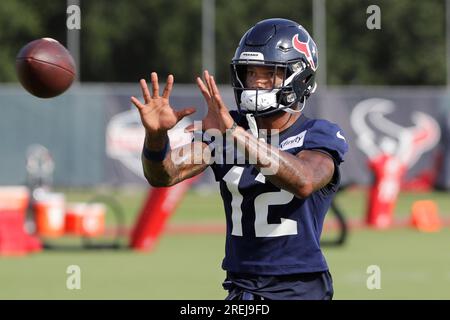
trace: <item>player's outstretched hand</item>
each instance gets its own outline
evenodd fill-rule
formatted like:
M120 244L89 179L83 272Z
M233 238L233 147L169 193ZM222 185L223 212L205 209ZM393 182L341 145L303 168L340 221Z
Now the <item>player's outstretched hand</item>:
M149 134L160 134L166 132L177 124L180 120L196 111L196 109L192 107L184 109L180 111L176 111L170 106L169 99L173 86L174 80L173 75L169 75L162 96L159 95L159 87L157 72L151 72L152 93L151 96L145 79L141 79L140 82L144 100L144 105L138 99L133 96L131 99L132 103L136 106L139 111L142 123Z
M223 133L228 129L232 127L234 121L229 112L227 107L223 101L220 94L219 90L216 84L213 75L212 77L206 69L203 74L204 78L204 82L200 77L197 77L197 84L207 103L208 107L208 111L206 117L202 121L202 129L205 130L211 129L211 128L220 130ZM192 125L185 130L190 131L194 130Z

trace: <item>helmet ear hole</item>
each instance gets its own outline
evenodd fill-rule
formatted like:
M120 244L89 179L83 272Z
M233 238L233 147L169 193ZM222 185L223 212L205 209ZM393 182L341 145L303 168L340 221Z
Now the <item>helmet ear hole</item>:
M310 78L311 79L313 75L311 74L312 75L308 75L303 81L305 84L310 82Z
M309 97L312 92L312 90L314 87L315 80L314 71L309 67L304 70L294 77L292 85L295 93L301 102L302 102L307 98Z

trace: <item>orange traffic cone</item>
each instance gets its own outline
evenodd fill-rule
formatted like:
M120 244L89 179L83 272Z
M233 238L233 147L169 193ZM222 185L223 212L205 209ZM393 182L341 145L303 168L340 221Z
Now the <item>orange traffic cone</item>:
M434 201L430 200L420 200L414 202L412 206L411 217L411 225L420 231L427 232L435 232L439 231L442 227L442 222L438 214L438 209L437 205Z

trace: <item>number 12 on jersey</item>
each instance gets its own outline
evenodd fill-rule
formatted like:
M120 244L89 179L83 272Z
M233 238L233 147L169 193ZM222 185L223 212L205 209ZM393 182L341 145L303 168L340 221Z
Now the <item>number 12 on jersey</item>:
M279 205L288 204L294 197L294 195L284 190L279 191L262 193L256 197L254 201L255 217L254 227L256 237L277 237L281 236L294 235L298 234L297 223L294 219L280 218L280 223L268 223L269 205ZM232 197L231 202L231 208L232 210L231 217L233 225L232 231L232 235L239 236L243 236L242 227L242 210L241 206L243 201L243 197L238 187L244 171L244 167L233 166L223 178ZM260 173L255 180L261 183L265 183L265 177Z

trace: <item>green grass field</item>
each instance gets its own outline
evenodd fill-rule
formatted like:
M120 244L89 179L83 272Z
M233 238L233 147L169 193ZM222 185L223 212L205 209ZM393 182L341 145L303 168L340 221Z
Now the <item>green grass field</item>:
M22 257L0 257L0 299L223 299L227 293L220 287L225 274L220 267L224 252L224 234L180 234L168 233L163 235L155 250L150 253L139 253L127 250L46 251ZM383 231L360 229L351 231L347 243L341 247L328 247L323 249L334 279L335 299L450 299L450 231L448 225L437 233L422 233L406 227ZM168 223L177 225L189 223L207 224L224 222L221 198L215 193L201 194L190 191ZM450 217L450 198L448 193L402 193L398 203L396 217L406 217L413 201L420 199L432 199L437 202L442 216ZM349 218L360 218L364 215L365 190L350 190L338 195L337 201ZM109 191L125 209L127 226L132 224L146 192L140 190ZM71 265L78 265L81 269L81 290L70 290L66 289L67 269ZM378 265L381 270L381 289L368 290L366 284L369 275L366 271L369 265ZM88 200L93 196L93 192L76 190L64 190L69 201ZM330 237L332 233L325 232L323 238Z

